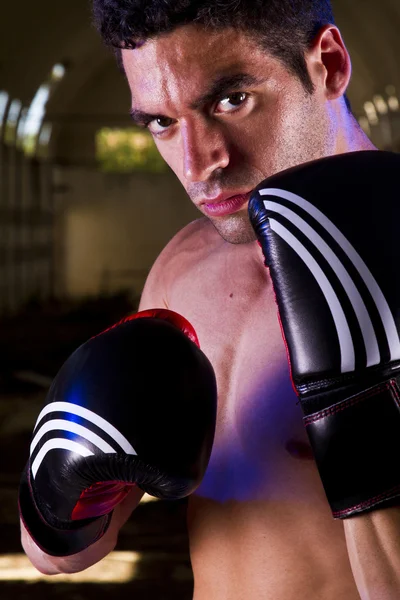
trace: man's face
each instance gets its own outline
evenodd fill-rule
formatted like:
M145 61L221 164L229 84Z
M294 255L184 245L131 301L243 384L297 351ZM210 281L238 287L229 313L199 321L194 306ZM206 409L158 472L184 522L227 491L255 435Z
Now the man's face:
M206 31L192 25L188 25L153 40L147 41L137 49L122 51L123 62L132 95L132 117L138 124L147 125L162 156L178 177L195 206L209 218L222 237L230 243L247 243L255 239L247 213L248 193L265 178L286 168L333 153L333 138L325 99L318 89L311 95L306 92L301 83L280 61L266 53L254 40L232 29L217 31Z

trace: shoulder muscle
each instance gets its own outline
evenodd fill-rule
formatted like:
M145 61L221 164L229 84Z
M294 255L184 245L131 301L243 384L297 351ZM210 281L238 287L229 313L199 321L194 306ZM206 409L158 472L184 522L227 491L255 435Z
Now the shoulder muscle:
M206 241L206 238L217 235L214 229L210 223L206 218L200 218L188 224L175 235L160 253L153 265L148 276L142 293L139 310L144 310L152 308L169 308L168 301L168 292L170 288L178 278L188 270L196 255L198 258L202 253L202 248L209 246Z

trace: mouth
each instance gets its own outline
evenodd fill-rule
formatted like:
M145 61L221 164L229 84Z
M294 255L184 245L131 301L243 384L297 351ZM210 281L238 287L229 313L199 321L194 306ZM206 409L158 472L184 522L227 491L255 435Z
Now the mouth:
M205 199L200 205L203 211L209 216L225 216L236 212L242 208L248 201L251 193L251 191L241 193L237 193L232 195L222 194L211 199Z

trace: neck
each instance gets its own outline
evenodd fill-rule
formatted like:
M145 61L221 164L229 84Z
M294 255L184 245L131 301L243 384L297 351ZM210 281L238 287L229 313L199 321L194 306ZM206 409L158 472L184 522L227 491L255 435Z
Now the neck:
M336 113L334 118L337 128L335 154L366 150L377 150L377 149L362 129L354 116L348 111L342 99L333 109Z

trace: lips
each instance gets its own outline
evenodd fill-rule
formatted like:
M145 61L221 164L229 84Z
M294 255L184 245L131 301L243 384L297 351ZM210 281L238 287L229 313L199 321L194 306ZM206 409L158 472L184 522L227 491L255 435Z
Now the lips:
M251 191L246 193L229 196L224 198L222 195L212 200L203 202L201 206L204 212L209 216L223 216L231 214L240 210L249 199Z

